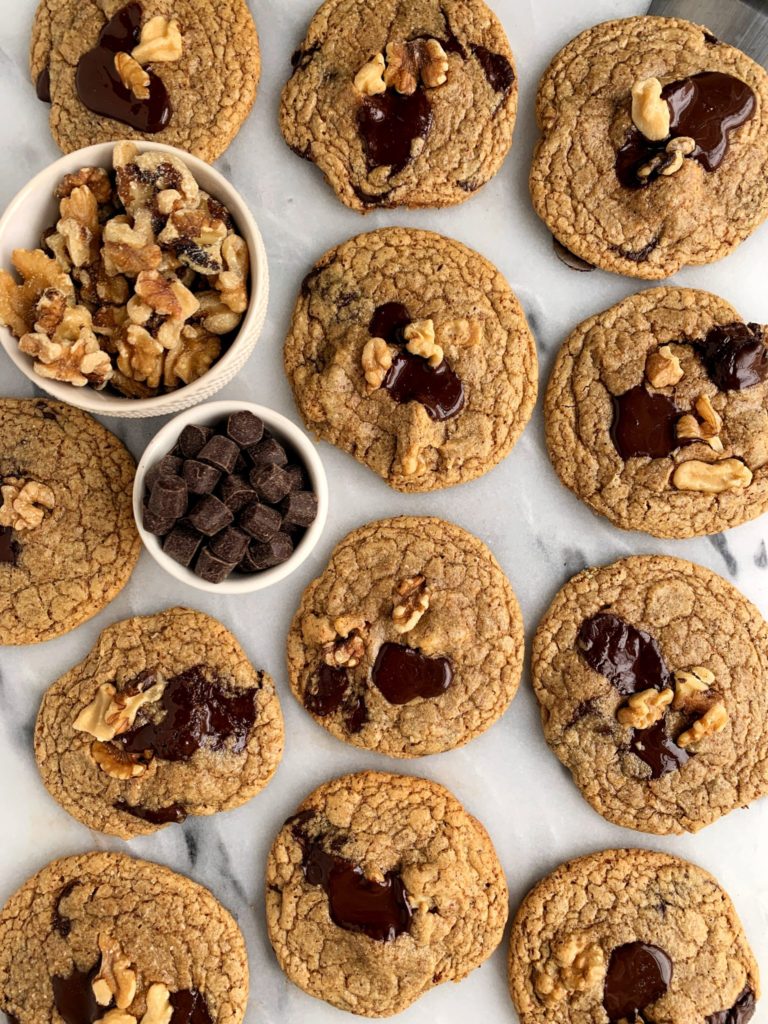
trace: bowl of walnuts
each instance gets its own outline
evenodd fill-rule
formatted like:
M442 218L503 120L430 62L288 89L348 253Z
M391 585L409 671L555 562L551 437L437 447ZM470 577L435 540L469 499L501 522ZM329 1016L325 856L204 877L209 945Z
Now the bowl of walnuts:
M265 247L255 220L237 191L217 170L187 153L162 144L126 141L100 144L68 154L39 174L13 199L0 220L0 344L19 369L50 396L95 414L133 418L173 414L207 399L232 380L246 362L262 330L268 301L269 281Z

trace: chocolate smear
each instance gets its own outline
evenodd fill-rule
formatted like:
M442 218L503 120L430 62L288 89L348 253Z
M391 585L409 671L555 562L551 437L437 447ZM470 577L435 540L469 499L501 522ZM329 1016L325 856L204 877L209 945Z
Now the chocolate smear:
M583 658L592 669L607 678L620 694L626 696L651 688L660 690L672 686L672 676L664 660L658 641L646 632L635 627L612 613L599 613L582 622L577 639L577 646Z
M612 441L622 459L643 456L661 458L668 456L681 446L676 434L676 425L681 412L672 400L663 394L650 392L641 384L618 396L613 396L613 418L610 431Z
M317 676L313 689L307 689L304 696L304 704L308 711L318 717L326 717L339 709L342 705L348 693L350 682L346 669L329 666L323 664Z
M400 346L405 344L404 330L413 322L407 307L400 302L388 302L377 307L369 324L369 332L372 337L378 337L393 345Z
M730 1009L719 1011L707 1017L705 1024L747 1024L753 1017L756 1007L756 999L753 990L747 985L738 997L736 1002Z
M438 697L445 693L453 681L453 668L449 659L444 657L431 658L408 646L387 642L380 648L372 670L372 681L389 703L395 705L403 705L419 698L427 699Z
M412 159L414 141L427 138L432 126L433 118L430 101L422 88L418 88L412 95L404 95L390 88L382 94L364 97L358 111L357 120L358 130L362 139L369 171L381 166L390 166L392 175L402 171Z
M481 66L487 80L491 87L497 92L506 94L511 88L515 80L515 74L509 61L504 55L493 52L478 44L471 44L471 51Z
M463 383L445 359L436 367L431 367L426 359L402 350L396 354L382 385L394 400L401 404L416 400L423 405L432 419L439 422L453 418L464 408L465 396Z
M755 386L768 378L768 351L763 326L752 323L748 324L735 322L731 324L714 326L707 334L704 340L695 345L710 378L720 391L741 390Z
M79 884L75 879L63 887L58 894L54 907L52 918L52 924L55 931L63 938L67 938L71 931L71 920L62 913L61 908L62 903L72 892Z
M131 805L123 800L119 800L113 805L115 809L152 824L159 825L174 823L181 823L187 819L187 810L181 805L175 802L163 808L152 809Z
M672 959L659 947L641 942L632 942L615 948L611 953L604 988L603 1005L610 1021L634 1021L639 1013L662 997L668 989L673 973Z
M629 750L651 768L651 779L658 779L674 771L678 771L690 759L690 755L673 740L667 733L664 719L661 719L651 727L643 730L633 730L629 746Z

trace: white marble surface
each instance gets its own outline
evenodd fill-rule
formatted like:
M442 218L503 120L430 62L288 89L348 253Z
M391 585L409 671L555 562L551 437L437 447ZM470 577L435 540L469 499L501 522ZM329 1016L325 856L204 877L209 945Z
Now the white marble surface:
M283 656L283 639L303 586L321 570L333 546L347 531L372 518L404 512L435 513L457 521L487 541L508 573L522 604L529 636L559 586L577 570L630 553L670 551L709 566L735 583L768 614L766 519L708 540L661 543L639 534L623 534L593 515L558 484L546 458L540 406L519 445L503 464L480 481L431 496L398 496L351 459L325 445L320 448L331 482L332 511L324 538L312 558L289 580L264 593L240 599L205 595L163 576L146 553L125 591L105 611L70 635L45 645L0 652L0 805L4 830L0 850L0 903L29 875L55 856L96 849L125 847L77 824L48 797L38 777L30 745L38 699L53 679L85 655L103 626L130 615L185 603L215 614L235 632L254 661L276 675L286 716L287 744L284 761L269 789L240 810L187 823L128 845L133 854L166 863L207 885L236 914L247 937L252 970L248 1024L320 1024L342 1020L340 1012L311 999L285 981L272 955L263 922L262 873L271 837L307 791L333 775L371 766L422 774L446 784L487 825L507 872L513 911L533 881L568 857L611 846L631 845L660 849L688 857L714 872L732 894L763 968L768 973L768 801L734 813L695 837L663 839L627 832L605 822L586 805L544 742L527 673L511 710L488 733L462 750L403 764L344 746L314 724L288 693ZM492 0L512 40L521 79L520 113L512 153L495 181L461 207L443 211L373 213L364 220L338 204L314 167L293 156L280 139L276 121L279 90L316 0L251 0L261 36L265 70L255 111L219 165L248 200L265 236L274 286L266 328L250 364L221 395L255 400L297 418L281 365L281 348L298 284L316 256L360 230L407 223L451 234L483 252L504 271L525 307L537 337L544 382L557 347L576 322L644 286L599 272L581 276L554 260L549 236L530 208L525 180L535 133L533 110L536 83L553 53L579 30L607 18L642 13L644 3L624 0ZM26 49L35 0L4 0L0 5L0 207L57 153L47 128L47 109L36 100L26 74ZM460 986L442 985L402 1015L403 1022L515 1021L505 982L506 945ZM768 233L767 225L724 263L678 274L677 281L719 292L751 320L768 322L768 291L765 286ZM160 422L114 421L108 423L138 456ZM33 390L7 359L1 358L0 395L30 395ZM755 1020L768 1020L767 1008Z

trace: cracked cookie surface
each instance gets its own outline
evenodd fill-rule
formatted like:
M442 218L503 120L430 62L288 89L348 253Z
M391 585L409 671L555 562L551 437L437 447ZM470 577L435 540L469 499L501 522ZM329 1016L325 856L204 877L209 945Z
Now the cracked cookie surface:
M87 658L55 682L43 697L35 732L35 753L42 778L49 792L65 809L88 827L129 839L193 815L207 815L244 804L267 784L279 764L283 746L283 722L279 703L271 676L253 667L233 635L210 616L184 608L174 608L158 614L121 621L105 629ZM182 741L177 748L163 736L153 758L126 758L120 737L159 721L168 721ZM110 686L116 690L112 711L128 710L117 734L110 739L104 725L110 713L86 715L88 710ZM129 699L152 689L152 700L133 709ZM210 728L197 729L196 718L213 720Z
M523 624L519 606L507 578L485 544L459 527L434 517L402 517L374 522L351 533L335 548L325 572L306 589L288 637L288 667L294 696L335 737L391 756L412 757L439 752L463 745L487 729L507 708L519 686L524 646Z
M197 1021L209 1021L213 1024L238 1024L243 1019L248 995L248 962L244 939L234 919L204 887L162 866L115 853L102 852L64 858L53 862L29 879L10 899L0 915L0 1006L8 1018L21 1024L46 1024L54 1020L94 1020L110 1013L123 1024Z
M51 491L49 507L41 505L42 522L27 528L11 514L13 521L24 528L0 527L0 644L22 644L42 642L66 633L97 613L117 595L129 578L140 553L140 540L134 523L131 496L136 464L121 442L89 415L61 403L48 400L0 399L0 483L16 480L42 485ZM5 511L0 505L0 517L5 518Z
M501 273L488 261L460 243L431 232L392 228L361 235L326 253L304 280L285 345L285 368L304 422L316 435L355 456L399 491L429 491L474 479L488 471L509 453L530 417L537 396L537 349L521 306ZM407 324L431 324L432 339L444 360L431 378L431 367L424 367L424 400L395 399L389 389L389 379L382 374L377 388L370 384L363 364L384 313L399 306ZM450 393L453 409L428 411L430 385L444 372L457 390ZM405 336L380 339L391 361L409 357Z
M768 793L768 627L757 609L732 585L706 568L666 556L635 556L578 574L562 588L540 623L533 643L532 676L547 741L593 808L615 824L655 834L693 832ZM667 691L656 712L647 697ZM623 660L625 672L632 667L632 680L615 668ZM699 742L689 731L703 721Z
M565 863L541 881L526 897L513 924L509 954L509 985L522 1024L582 1024L635 1019L654 1024L745 1024L752 1019L760 992L759 970L731 900L713 877L699 867L676 857L649 850L608 850Z
M297 154L317 164L342 202L361 213L377 207L442 207L465 201L497 173L510 147L517 108L517 85L513 56L502 25L482 0L326 0L310 23L307 34L293 58L294 70L281 95L280 126L287 143ZM418 64L424 44L439 43L442 74L433 79L415 70L410 85L395 77L395 69ZM382 76L369 95L357 75L377 56ZM402 63L403 47L415 43Z
M740 51L714 39L704 28L682 20L642 16L600 24L578 36L556 55L542 79L537 96L537 118L542 135L535 152L530 181L534 208L558 240L570 251L594 265L624 275L652 279L668 277L685 265L709 263L726 256L768 216L768 73ZM751 119L730 133L728 150L720 165L709 172L695 159L686 159L675 173L662 174L645 187L630 188L620 183L616 170L617 154L632 133L632 86L655 77L664 86L704 72L723 72L747 84L755 95L755 112Z
M312 792L277 836L267 862L266 895L268 933L279 962L289 979L303 990L338 1007L367 1017L386 1017L403 1010L432 987L445 981L459 981L487 959L500 942L507 916L507 889L501 867L485 829L441 786L428 780L366 771L334 780Z
M545 399L546 433L550 459L562 482L593 509L621 528L639 530L661 537L681 538L716 533L755 518L768 509L768 339L761 325L747 325L727 302L709 293L690 289L663 287L640 292L580 324L565 341L551 374ZM664 431L664 418L670 413L669 429L677 433L661 455L621 457L615 441L616 402L635 388L642 388L662 404L651 409L653 426ZM757 362L747 386L735 387L727 372L729 359L739 356L725 349L708 369L704 343L714 329L735 327L752 332L751 352ZM698 402L707 398L720 422L718 451L703 437L689 437L682 428L685 415L699 421ZM679 361L680 378L673 385L656 376L649 360L662 354ZM696 472L695 479L678 477L678 472ZM737 473L732 480L726 471Z
M51 104L50 128L56 142L64 152L107 141L145 138L181 148L209 162L221 155L234 138L254 104L260 73L259 44L254 22L245 0L229 0L224 4L211 0L142 0L142 25L157 17L178 21L182 35L181 58L148 64L149 69L160 78L169 95L171 110L169 125L159 132L145 134L122 122L91 112L80 100L76 84L77 62L95 46L105 24L126 6L126 0L41 0L33 24L30 54L30 72L34 83L45 69L49 68Z

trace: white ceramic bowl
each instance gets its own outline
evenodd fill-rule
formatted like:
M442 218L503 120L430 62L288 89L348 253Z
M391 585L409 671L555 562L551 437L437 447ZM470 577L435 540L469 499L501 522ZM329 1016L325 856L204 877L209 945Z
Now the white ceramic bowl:
M269 281L266 252L260 232L245 202L222 174L201 160L181 150L161 144L142 141L135 143L140 151L159 151L175 155L184 161L201 187L226 206L249 248L251 265L251 291L250 302L236 337L228 349L207 373L192 383L167 394L147 399L130 399L41 377L33 371L33 359L18 350L18 342L7 328L0 327L0 343L17 367L35 384L54 398L95 414L128 418L138 418L175 413L206 400L233 379L248 359L263 328L268 303ZM0 266L11 271L11 252L17 248L35 248L39 246L42 233L58 220L58 207L52 193L65 175L87 166L112 167L113 142L92 146L66 155L35 176L11 201L0 220Z
M304 562L319 541L327 519L329 499L326 474L315 445L301 429L281 414L260 405L239 401L217 401L186 410L164 425L149 444L138 463L133 490L133 511L144 546L163 569L177 579L198 589L217 594L244 594L262 590L287 577ZM145 530L143 526L143 503L146 472L173 448L185 426L192 424L212 426L223 422L230 414L246 409L258 416L277 439L291 446L303 461L312 488L318 499L317 516L288 560L279 565L251 575L234 574L218 585L205 581L164 553L161 539Z

